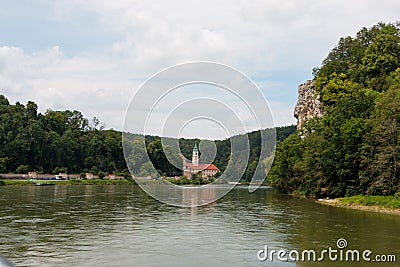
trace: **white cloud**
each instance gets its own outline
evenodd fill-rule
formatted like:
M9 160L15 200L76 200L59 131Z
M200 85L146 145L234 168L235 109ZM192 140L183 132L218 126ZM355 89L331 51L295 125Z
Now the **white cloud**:
M35 100L42 109L79 109L88 117L97 116L109 127L120 129L125 109L133 93L146 78L164 68L174 64L195 60L215 61L230 65L261 82L260 87L267 83L268 90L263 90L279 95L279 103L276 98L271 105L278 125L294 123L292 94L296 94L297 90L286 86L293 78L294 71L302 70L310 74L312 67L317 66L336 43L340 36L352 35L363 26L370 26L379 21L396 21L400 12L400 3L396 0L382 2L370 0L336 1L285 0L223 1L217 0L204 2L196 1L134 1L130 0L92 1L41 1L42 17L61 24L77 20L74 25L86 25L85 16L89 13L96 32L115 33L118 38L92 49L87 47L67 52L68 46L61 43L51 43L32 53L28 48L31 44L16 46L3 41L4 46L0 46L0 84L2 92L13 101ZM72 40L78 48L80 40ZM52 26L49 22L47 32L51 32ZM279 77L273 76L279 72Z
M27 54L19 48L11 47L0 47L1 74L0 79L3 93L13 102L17 101L26 102L31 99L38 103L41 112L45 112L46 108L55 109L77 109L83 111L86 116L91 117L96 116L103 120L108 127L121 128L123 113L133 92L133 87L138 86L138 83L127 81L125 72L121 77L116 66L106 60L93 57L65 57L58 47L53 47L47 50L32 54Z

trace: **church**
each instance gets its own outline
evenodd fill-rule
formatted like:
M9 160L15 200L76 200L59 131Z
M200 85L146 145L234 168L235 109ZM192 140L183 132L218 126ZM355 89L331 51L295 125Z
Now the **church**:
M183 175L187 177L189 179L191 179L193 174L195 174L199 172L202 172L202 178L205 179L209 179L207 178L214 176L218 171L219 173L219 168L217 167L213 164L199 164L199 152L196 142L192 153L192 161L188 162L184 156L182 154L180 155L183 161Z

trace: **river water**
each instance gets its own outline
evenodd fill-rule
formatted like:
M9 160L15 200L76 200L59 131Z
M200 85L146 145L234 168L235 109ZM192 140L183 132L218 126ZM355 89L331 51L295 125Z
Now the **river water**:
M152 199L136 185L93 185L87 186L62 185L45 187L23 186L8 186L0 188L0 253L17 266L99 266L169 266L173 267L194 266L208 267L257 266L400 266L400 216L344 209L319 205L310 200L297 199L281 195L270 189L262 188L250 194L245 186L238 186L223 198L212 204L196 208L180 208L169 206ZM340 261L337 241L340 237L346 239L347 247L342 249L343 255L349 250L369 250L373 252L368 258L372 260L378 254L396 256L397 263L391 262L386 264L361 261ZM330 247L337 250L338 260L331 260L325 253L323 263L300 259L303 250L315 250L319 259L320 252ZM282 260L288 259L289 251L300 251L299 261L279 261L276 253L272 262L268 257L264 262L259 259L264 257L265 245L270 255L271 250L283 250L287 252ZM296 254L290 254L294 259Z

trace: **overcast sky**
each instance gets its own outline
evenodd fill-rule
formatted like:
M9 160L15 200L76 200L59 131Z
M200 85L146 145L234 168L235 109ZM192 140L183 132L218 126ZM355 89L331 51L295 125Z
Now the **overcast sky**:
M92 0L80 1L68 0L8 1L0 0L0 93L5 95L12 103L32 100L38 103L41 113L49 108L55 110L75 109L83 112L86 117L96 116L109 128L121 130L125 112L130 100L143 82L157 72L172 65L192 61L212 61L232 66L251 78L259 87L271 106L276 125L294 124L293 111L297 98L297 86L311 77L312 68L318 66L341 36L353 35L363 26L371 26L380 21L393 23L399 19L400 1L345 0L311 1L304 0L200 1L138 1L128 0L96 1Z

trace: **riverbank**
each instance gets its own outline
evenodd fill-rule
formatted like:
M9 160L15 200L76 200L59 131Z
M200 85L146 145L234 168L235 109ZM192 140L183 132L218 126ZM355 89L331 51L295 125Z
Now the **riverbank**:
M87 185L104 184L108 185L119 184L133 184L136 182L133 180L129 180L125 179L119 180L105 180L97 179L87 180L81 179L83 180L74 179L72 180L59 180L43 181L45 182L57 185ZM34 185L33 183L27 180L0 180L0 186L19 186Z
M400 215L400 198L395 196L368 196L358 195L356 196L348 197L332 199L318 199L316 202L319 204L337 207L339 207L360 210L378 212L388 214Z

